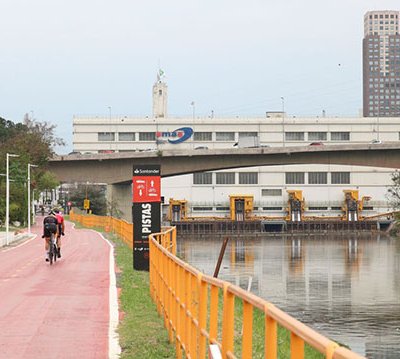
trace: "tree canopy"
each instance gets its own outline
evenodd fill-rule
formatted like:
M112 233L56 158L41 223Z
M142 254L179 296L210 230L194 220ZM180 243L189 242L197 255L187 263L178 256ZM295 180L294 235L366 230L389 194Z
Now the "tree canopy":
M83 209L84 199L90 199L90 209L93 214L100 215L107 215L106 189L106 185L82 184L78 184L76 188L70 189L69 195L69 199L72 203L74 207L77 207Z
M22 123L15 123L0 117L0 174L6 174L6 154L9 153L19 156L10 160L9 167L10 189L10 220L26 221L27 205L26 193L28 164L33 164L39 167L31 168L31 186L39 192L48 189L53 189L59 184L53 175L46 170L48 160L54 153L53 146L65 144L63 140L55 136L54 131L56 127L45 122L39 122L26 115ZM4 196L0 196L0 220L4 222L5 216L5 200ZM0 192L5 194L5 176L0 176Z
M394 210L400 210L400 173L398 170L391 174L392 184L388 189L388 199L390 204Z

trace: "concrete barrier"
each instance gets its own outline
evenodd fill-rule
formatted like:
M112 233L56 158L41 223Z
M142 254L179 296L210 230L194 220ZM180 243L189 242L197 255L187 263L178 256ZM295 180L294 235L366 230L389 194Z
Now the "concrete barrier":
M11 244L20 240L26 239L32 236L32 234L28 234L27 232L23 232L16 234L12 231L10 231L9 234L9 244ZM6 232L0 232L0 247L6 246L6 240L7 242L6 236Z

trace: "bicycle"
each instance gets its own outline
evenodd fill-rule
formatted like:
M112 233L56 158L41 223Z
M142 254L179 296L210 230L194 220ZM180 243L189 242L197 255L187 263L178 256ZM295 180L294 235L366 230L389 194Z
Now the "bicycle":
M51 233L51 235L49 243L49 261L51 266L53 263L53 261L56 262L57 258L58 251L56 241L56 237L54 233Z

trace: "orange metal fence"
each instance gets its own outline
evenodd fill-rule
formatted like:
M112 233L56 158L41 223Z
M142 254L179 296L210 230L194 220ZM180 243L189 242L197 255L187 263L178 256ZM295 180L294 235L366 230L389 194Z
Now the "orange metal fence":
M217 344L224 358L251 358L255 355L270 359L281 357L296 359L305 358L310 346L320 353L327 359L358 359L363 358L318 333L282 311L270 303L236 286L204 274L176 257L176 228L172 227L161 233L150 235L150 287L151 295L157 306L157 310L163 317L171 342L175 341L177 358L204 358L208 356L207 347L212 344ZM286 352L282 353L284 344L281 335L286 330L290 343ZM262 325L256 321L257 314L261 321Z
M111 231L115 233L131 248L133 248L133 224L128 222L124 220L113 218L114 217L105 216L87 215L77 214L72 211L70 213L70 218L72 221L76 221L86 227L93 228L102 228L107 232Z

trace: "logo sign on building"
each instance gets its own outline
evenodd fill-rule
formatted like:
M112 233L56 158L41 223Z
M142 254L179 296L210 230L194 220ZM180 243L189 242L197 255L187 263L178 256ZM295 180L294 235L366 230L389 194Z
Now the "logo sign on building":
M160 165L134 165L132 183L133 183L132 196L133 205L132 206L132 220L134 228L133 237L133 266L135 270L149 270L149 234L159 232L161 228L160 211L161 202L160 169Z
M193 129L189 127L183 127L170 132L166 132L160 131L156 132L156 135L157 139L163 139L161 140L167 139L168 142L172 144L177 144L181 143L185 141L191 137L193 133Z

